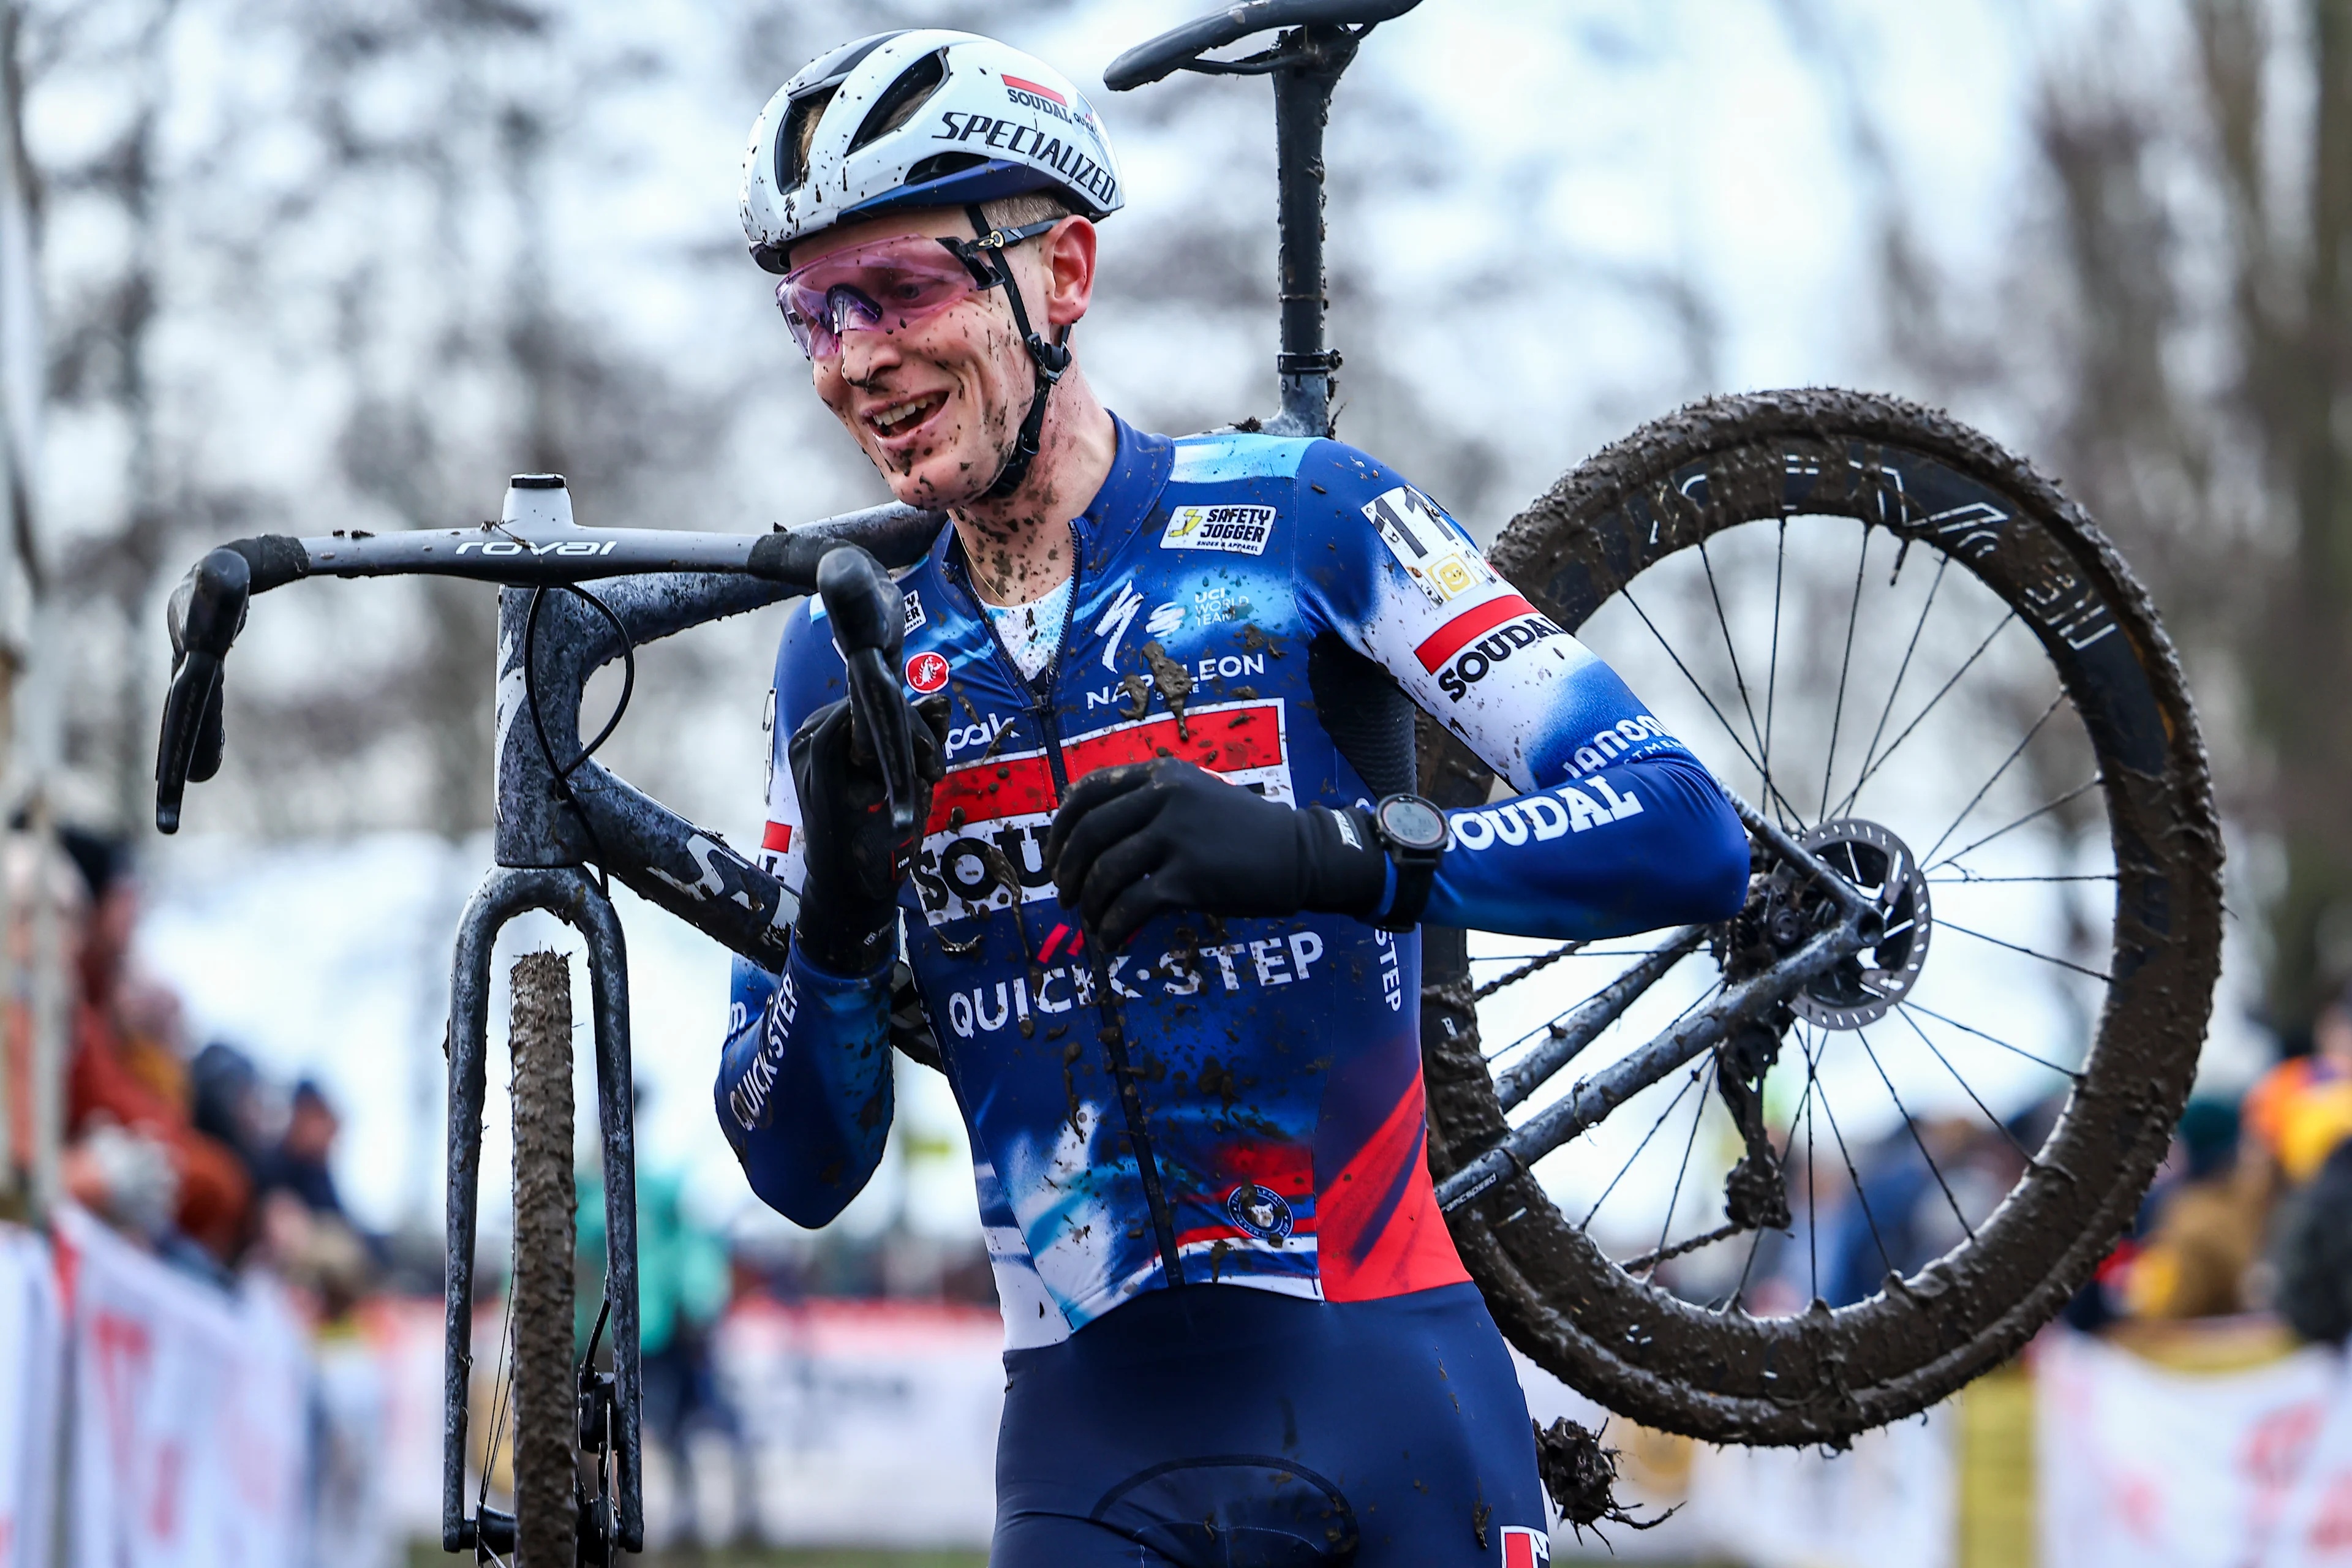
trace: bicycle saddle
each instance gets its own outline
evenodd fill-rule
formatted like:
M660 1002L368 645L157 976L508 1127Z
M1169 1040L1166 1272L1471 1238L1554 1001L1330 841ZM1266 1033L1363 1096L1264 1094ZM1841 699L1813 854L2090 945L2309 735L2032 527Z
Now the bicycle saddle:
M1216 69L1216 62L1201 63L1198 57L1256 33L1299 25L1369 26L1401 16L1414 8L1421 0L1242 0L1238 3L1180 26L1124 53L1105 71L1104 81L1111 90L1125 91L1162 79L1179 68Z

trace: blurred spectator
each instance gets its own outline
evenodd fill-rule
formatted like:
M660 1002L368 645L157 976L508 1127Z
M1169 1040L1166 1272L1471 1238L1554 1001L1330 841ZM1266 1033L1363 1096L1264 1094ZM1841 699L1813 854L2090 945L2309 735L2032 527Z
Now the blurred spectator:
M286 1131L275 1148L256 1162L256 1185L264 1194L290 1193L312 1215L342 1217L345 1214L329 1162L341 1127L339 1117L317 1083L305 1078L293 1089Z
M2299 1185L2310 1180L2337 1144L2352 1132L2352 987L2338 985L2314 1021L2309 1053L2288 1058L2259 1080L2246 1097L2242 1112L2245 1132L2288 1185Z
M2174 1319L2230 1315L2245 1310L2248 1272L2260 1256L2269 1202L2269 1182L2261 1158L2241 1158L2239 1108L2224 1100L2191 1100L2179 1126L2172 1173L2151 1194L2146 1237L2123 1277L2121 1293L2125 1312L2138 1318Z
M2352 1331L2352 1142L2339 1142L2323 1162L2312 1179L2281 1204L2273 1255L2278 1268L2276 1309L2298 1335L2312 1342L2341 1345Z
M241 1051L223 1041L208 1044L190 1063L194 1094L193 1121L197 1131L226 1146L236 1154L249 1174L257 1174L270 1146L269 1121L264 1080L252 1061Z
M133 1165L107 1155L121 1143L107 1128L159 1147L173 1178L173 1216L177 1231L199 1244L215 1265L225 1265L236 1257L246 1238L252 1184L232 1150L194 1128L188 1073L176 1050L177 999L130 973L130 939L138 913L138 891L127 851L119 842L69 831L64 840L88 890L81 921L68 949L79 982L67 1092L68 1135L79 1145L68 1154L66 1182L79 1202L141 1229L155 1206L152 1187L123 1185ZM150 1237L172 1251L170 1235L150 1232Z
M285 1131L255 1163L261 1256L291 1285L308 1295L320 1321L331 1324L345 1317L373 1284L379 1266L373 1245L348 1218L331 1173L331 1159L341 1124L331 1104L316 1082L304 1079L293 1089ZM228 1078L235 1070L215 1058L215 1069Z

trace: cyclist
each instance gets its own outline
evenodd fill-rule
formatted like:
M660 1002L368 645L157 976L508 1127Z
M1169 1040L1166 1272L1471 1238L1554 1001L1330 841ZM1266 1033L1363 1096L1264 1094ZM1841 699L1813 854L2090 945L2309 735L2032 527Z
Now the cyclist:
M891 973L903 950L971 1132L982 1215L1008 1328L996 1564L1149 1563L1535 1563L1549 1555L1532 1434L1511 1361L1449 1238L1428 1178L1418 1037L1419 921L1570 939L1733 914L1748 874L1745 835L1717 784L1604 666L1501 580L1439 504L1370 457L1334 441L1229 431L1173 440L1134 429L1098 403L1069 346L1096 280L1096 224L1122 205L1118 166L1087 98L1048 65L978 36L921 29L865 37L814 61L769 101L747 154L744 223L824 400L901 500L950 514L929 557L904 575L904 674L930 800L911 841L894 839L877 769L857 751L822 604L793 613L776 664L765 862L799 897L793 955L782 976L740 963L715 1102L755 1193L803 1226L830 1221L871 1176L892 1116ZM1413 795L1413 704L1462 737L1517 793L1448 815Z

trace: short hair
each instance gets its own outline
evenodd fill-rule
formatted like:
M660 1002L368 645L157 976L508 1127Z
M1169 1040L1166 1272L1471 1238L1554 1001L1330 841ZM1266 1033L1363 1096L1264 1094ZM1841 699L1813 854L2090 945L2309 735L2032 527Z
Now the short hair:
M982 211L992 228L1005 229L1073 216L1074 208L1063 196L1050 190L1038 190L999 198L982 204Z

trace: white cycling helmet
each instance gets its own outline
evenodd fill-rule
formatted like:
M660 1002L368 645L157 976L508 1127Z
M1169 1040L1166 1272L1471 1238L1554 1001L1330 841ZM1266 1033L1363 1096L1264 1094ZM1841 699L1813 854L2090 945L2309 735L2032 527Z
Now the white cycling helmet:
M1041 190L1059 195L1082 215L1099 220L1124 204L1116 163L1097 115L1068 79L1040 60L992 39L955 30L920 29L880 33L841 47L806 66L771 99L753 128L745 163L741 211L753 258L770 272L782 273L790 246L805 236L843 222L915 206L962 205Z

